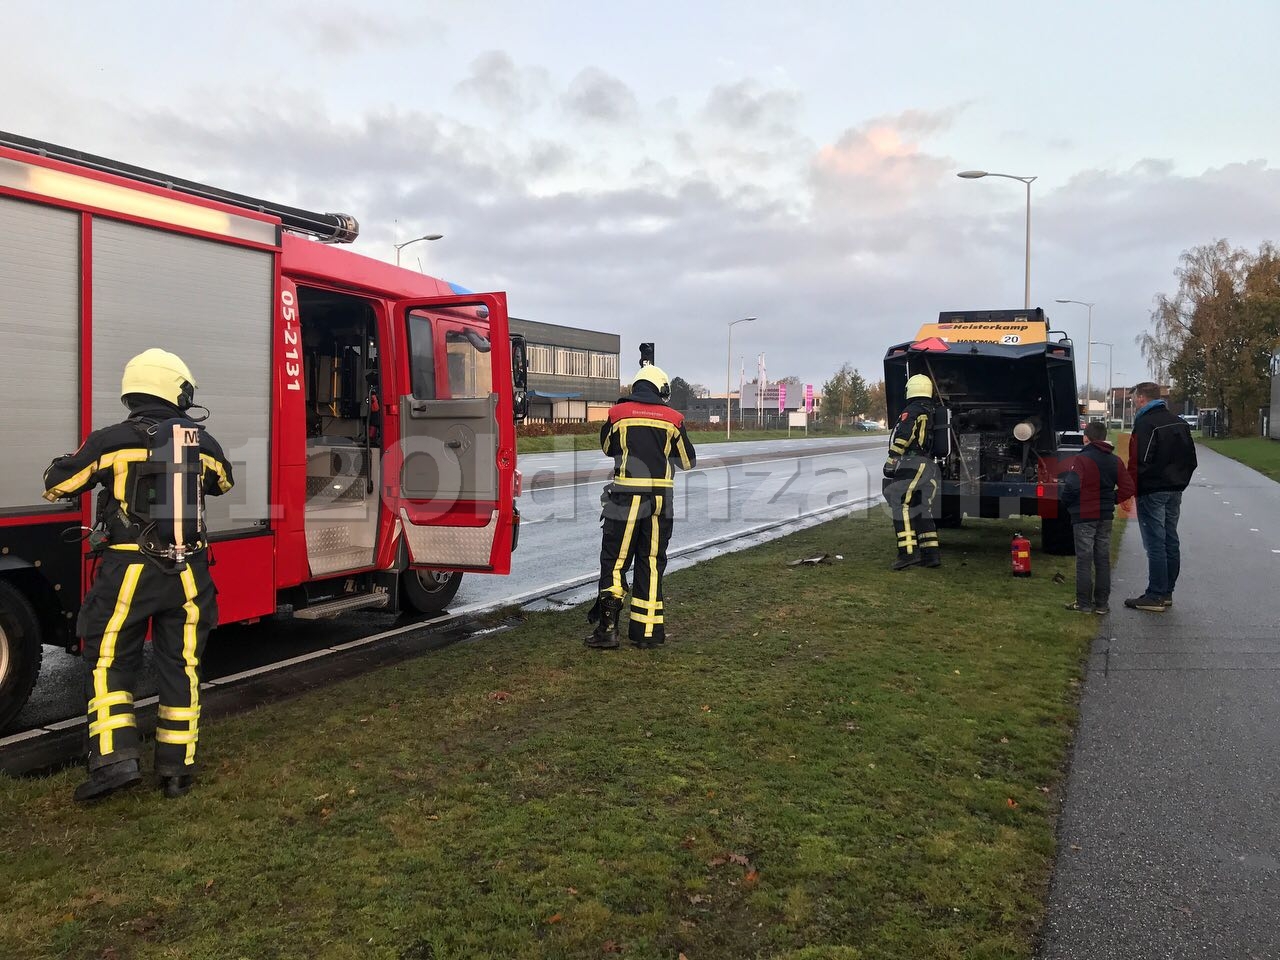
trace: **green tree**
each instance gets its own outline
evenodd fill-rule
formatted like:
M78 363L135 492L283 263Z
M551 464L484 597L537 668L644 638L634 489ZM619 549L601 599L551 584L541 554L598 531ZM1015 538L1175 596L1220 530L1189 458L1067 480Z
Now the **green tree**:
M884 380L880 380L868 388L868 394L867 415L869 419L887 423L888 417L886 389Z
M688 409L691 400L695 398L694 388L683 378L678 376L672 379L670 385L670 404L673 408L683 411Z
M1151 329L1138 337L1138 343L1156 381L1171 380L1173 398L1223 410L1234 434L1250 435L1256 432L1258 412L1269 400L1270 361L1280 335L1280 250L1266 242L1254 254L1220 240L1182 253L1176 273L1179 283L1176 294L1158 294L1151 315Z
M852 365L846 362L840 368L821 388L823 416L835 416L837 426L843 426L855 415L868 413L871 405L871 396L865 379Z

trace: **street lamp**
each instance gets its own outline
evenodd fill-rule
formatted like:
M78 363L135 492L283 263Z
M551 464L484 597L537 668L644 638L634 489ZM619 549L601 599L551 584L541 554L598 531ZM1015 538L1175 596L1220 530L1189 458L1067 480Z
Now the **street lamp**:
M421 241L435 241L443 238L443 234L429 234L423 236L417 237L407 241L393 245L396 251L396 265L399 266L401 262L400 253L403 248L411 244Z
M754 321L756 317L748 317L733 321L728 323L728 348L726 382L726 439L731 438L731 367L732 345L732 329L735 324ZM740 409L741 407L741 394L740 396Z
M1107 416L1108 421L1112 419L1111 415L1113 403L1112 393L1113 389L1112 364L1113 350L1113 344L1105 342L1090 341L1090 345L1106 346L1108 349L1108 354L1107 367L1108 371Z
M1024 309L1030 309L1030 273L1031 265L1030 254L1031 232L1031 183L1038 178L1034 176L1028 177L1018 176L979 170L960 171L956 176L966 179L977 179L990 176L1013 179L1026 184L1026 223Z
M1088 308L1087 329L1086 339L1088 344L1086 352L1086 417L1091 401L1091 320L1092 308L1096 303L1069 299L1056 298L1056 303L1084 305Z

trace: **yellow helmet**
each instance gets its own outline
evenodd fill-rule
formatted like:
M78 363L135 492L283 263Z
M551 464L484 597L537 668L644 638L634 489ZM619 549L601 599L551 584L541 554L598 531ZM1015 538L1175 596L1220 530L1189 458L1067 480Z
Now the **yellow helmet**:
M670 379L664 371L652 364L644 364L633 378L633 385L642 381L652 384L658 391L661 398L665 401L670 398Z
M122 378L121 399L131 394L141 394L159 398L184 410L194 405L194 393L197 383L184 361L176 355L158 348L151 348L135 356L126 364Z
M915 398L933 398L933 384L930 378L923 374L917 374L910 377L907 382L906 395L907 400Z

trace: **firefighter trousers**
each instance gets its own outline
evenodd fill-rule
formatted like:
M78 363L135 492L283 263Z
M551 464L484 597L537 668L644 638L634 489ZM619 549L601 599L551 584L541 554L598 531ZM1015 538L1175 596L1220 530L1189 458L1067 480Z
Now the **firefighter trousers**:
M885 478L882 488L895 530L898 555L902 559L922 556L927 560L938 553L939 547L935 510L940 484L940 473L936 464L928 458L911 457L900 460L892 478Z
M600 593L622 599L626 592L626 572L634 563L629 629L629 639L634 644L653 644L665 642L662 578L667 564L667 549L674 525L674 513L669 492L636 494L613 492L605 499L601 555Z
M187 562L182 568L169 573L137 551L111 547L106 552L78 617L78 633L83 639L88 725L88 764L90 771L114 762L140 758L140 745L133 704L133 686L142 664L144 640L150 627L159 696L155 747L156 773L161 776L180 776L194 773L200 714L200 660L209 631L217 624L216 593L204 555Z

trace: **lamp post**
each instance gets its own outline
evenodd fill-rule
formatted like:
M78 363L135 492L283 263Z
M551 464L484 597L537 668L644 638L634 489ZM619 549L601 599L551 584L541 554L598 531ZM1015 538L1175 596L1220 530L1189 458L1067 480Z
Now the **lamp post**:
M726 439L731 438L731 369L732 347L732 329L735 324L754 321L756 317L748 317L729 322L728 327L728 349L726 373ZM740 408L741 406L741 394L740 396Z
M1091 401L1091 320L1092 308L1096 303L1062 298L1056 298L1054 302L1066 304L1068 303L1087 306L1088 310L1087 321L1087 334L1086 338L1088 344L1086 352L1086 417Z
M1112 419L1111 415L1113 403L1112 393L1113 389L1112 364L1113 352L1113 344L1105 342L1090 341L1090 345L1106 346L1108 349L1108 354L1107 367L1108 371L1107 416L1108 421Z
M1024 309L1030 309L1030 271L1031 265L1030 254L1031 232L1031 183L1038 178L1034 176L1028 177L996 173L980 170L968 170L957 173L958 177L966 179L977 179L990 176L1016 180L1026 185L1026 216Z
M396 265L400 267L401 261L401 249L409 245L421 241L435 241L443 238L443 234L428 234L397 244L393 244L396 254Z

